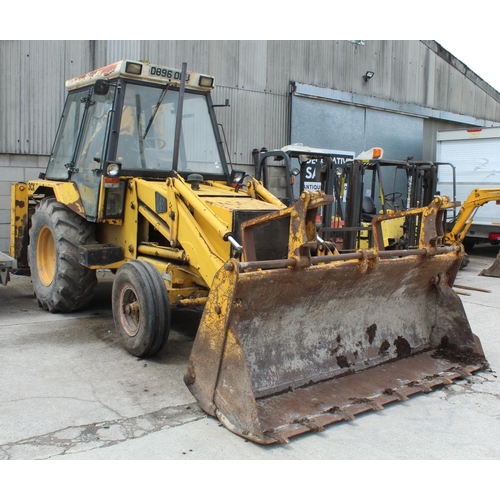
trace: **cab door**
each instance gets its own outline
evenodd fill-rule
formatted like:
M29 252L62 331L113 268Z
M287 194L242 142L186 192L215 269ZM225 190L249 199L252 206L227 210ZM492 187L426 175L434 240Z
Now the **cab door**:
M105 158L113 106L115 91L114 87L110 87L106 95L91 94L82 127L73 164L70 170L70 180L76 184L85 210L85 215L88 220L93 221L97 220L99 195L102 170Z

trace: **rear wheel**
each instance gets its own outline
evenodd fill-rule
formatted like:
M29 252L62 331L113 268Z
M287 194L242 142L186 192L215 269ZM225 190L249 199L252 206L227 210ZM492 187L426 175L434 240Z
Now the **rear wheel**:
M95 286L97 282L95 270L88 269L78 264L78 246L95 242L93 225L59 202L53 197L48 197L41 200L32 218L32 223L29 235L28 258L35 295L41 307L51 312L71 312L82 309L88 305L92 299Z
M128 262L119 268L114 280L112 295L113 314L116 327L123 345L127 351L136 356L142 358L151 356L159 352L166 342L169 334L170 326L170 306L167 290L158 270L149 262L136 260Z

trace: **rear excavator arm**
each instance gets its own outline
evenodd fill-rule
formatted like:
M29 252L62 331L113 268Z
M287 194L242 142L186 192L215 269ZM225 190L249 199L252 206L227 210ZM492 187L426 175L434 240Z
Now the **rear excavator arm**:
M456 220L451 230L446 235L446 243L450 245L463 242L464 239L473 221L473 216L478 208L491 201L500 201L500 188L489 188L481 189L479 188L472 191L465 202L463 203Z

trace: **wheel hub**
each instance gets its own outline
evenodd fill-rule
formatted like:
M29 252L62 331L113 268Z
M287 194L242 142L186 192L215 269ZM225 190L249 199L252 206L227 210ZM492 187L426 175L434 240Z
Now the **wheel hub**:
M121 292L121 320L126 334L130 337L134 337L138 334L140 325L140 304L135 289L129 284L123 288Z
M39 233L38 238L36 254L37 271L41 282L45 286L50 286L54 279L56 271L56 253L54 237L49 227L44 226Z
M140 312L138 300L134 302L126 305L125 304L124 310L125 314L129 316L132 316L138 319L139 317L139 310Z

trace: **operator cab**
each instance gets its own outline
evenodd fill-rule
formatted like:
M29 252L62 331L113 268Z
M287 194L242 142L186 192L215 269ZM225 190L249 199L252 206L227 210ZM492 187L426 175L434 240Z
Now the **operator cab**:
M211 76L186 71L184 96L180 103L182 71L141 62L121 61L67 81L66 86L69 91L63 114L45 176L49 180L78 180L72 177L82 175L99 177L107 174L108 166L112 165L109 172L125 176L155 177L166 178L173 169L186 178L193 173L201 174L204 179L228 180L229 176L210 96L214 80ZM178 159L174 161L176 125L179 105L182 111L182 122L178 143Z

